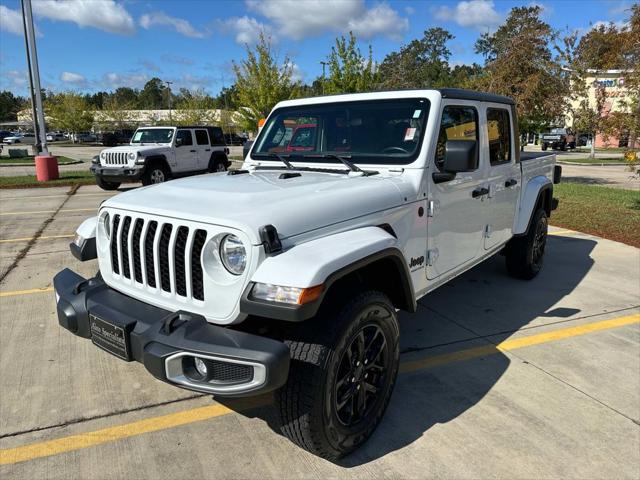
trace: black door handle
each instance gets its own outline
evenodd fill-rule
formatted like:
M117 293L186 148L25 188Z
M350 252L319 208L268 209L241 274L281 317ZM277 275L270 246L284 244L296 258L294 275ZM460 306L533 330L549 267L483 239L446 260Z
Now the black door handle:
M191 153L196 153L196 150L190 150Z
M517 185L517 180L513 179L509 179L509 180L505 182L505 187L509 188L510 187Z
M482 187L480 188L476 188L476 189L472 191L472 197L475 198L480 197L489 193L489 189L485 188L486 187Z

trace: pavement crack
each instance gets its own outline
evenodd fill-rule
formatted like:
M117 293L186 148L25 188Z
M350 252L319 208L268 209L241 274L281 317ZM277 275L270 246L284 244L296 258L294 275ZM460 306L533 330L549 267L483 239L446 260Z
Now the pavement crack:
M46 219L44 221L24 248L20 250L12 262L0 276L0 284L4 281L7 276L17 267L20 262L28 253L35 244L49 224L53 221L55 217L77 191L80 186L76 185L71 187L69 191L66 193L67 197L65 199L51 215Z
M75 418L61 423L17 431L0 435L0 439L3 439L56 428L61 428L89 421L97 420L145 410L152 408L164 406L209 396L206 394L197 394L188 397L156 403L128 409L123 409L104 414L92 416Z

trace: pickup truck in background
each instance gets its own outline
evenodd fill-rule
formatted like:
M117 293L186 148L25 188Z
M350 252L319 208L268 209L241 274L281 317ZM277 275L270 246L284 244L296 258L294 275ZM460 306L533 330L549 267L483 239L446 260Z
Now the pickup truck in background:
M568 128L552 128L550 131L541 135L541 149L545 152L548 148L565 151L568 149L576 149L576 135Z
M231 164L227 156L229 152L220 127L202 126L184 126L179 127L163 126L161 127L144 127L137 129L131 138L129 145L106 149L93 159L91 171L96 177L97 184L104 190L116 190L122 183L142 181L144 186L164 182L173 178L195 175L208 172L224 172Z
M331 460L344 456L366 441L381 420L393 390L399 366L399 311L416 312L418 300L496 253L504 256L508 274L520 279L533 279L542 270L549 218L557 204L552 192L561 175L553 154L521 154L515 104L511 98L457 89L441 89L353 94L291 100L276 104L239 170L200 176L122 193L103 202L96 216L81 223L70 249L78 260L98 259L99 273L89 280L66 268L54 277L59 325L123 360L141 362L154 377L175 386L220 397L242 397L274 392L280 431L302 448ZM305 127L304 150L287 151L296 124ZM167 146L180 133L158 126ZM130 149L132 165L148 151ZM531 282L530 289L545 287Z

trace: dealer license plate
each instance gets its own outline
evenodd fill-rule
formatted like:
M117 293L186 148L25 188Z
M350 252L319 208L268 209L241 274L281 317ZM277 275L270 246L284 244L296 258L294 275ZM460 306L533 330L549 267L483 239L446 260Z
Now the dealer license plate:
M93 343L104 350L124 360L131 360L130 354L129 335L127 331L122 327L113 324L104 319L98 317L91 313L89 317L90 321L91 337Z

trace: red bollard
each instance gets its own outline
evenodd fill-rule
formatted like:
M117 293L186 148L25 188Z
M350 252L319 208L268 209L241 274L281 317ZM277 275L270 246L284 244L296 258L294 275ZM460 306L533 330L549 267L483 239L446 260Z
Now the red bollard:
M43 155L35 157L36 177L38 181L45 181L54 180L59 178L59 173L57 157L53 156L48 156Z

